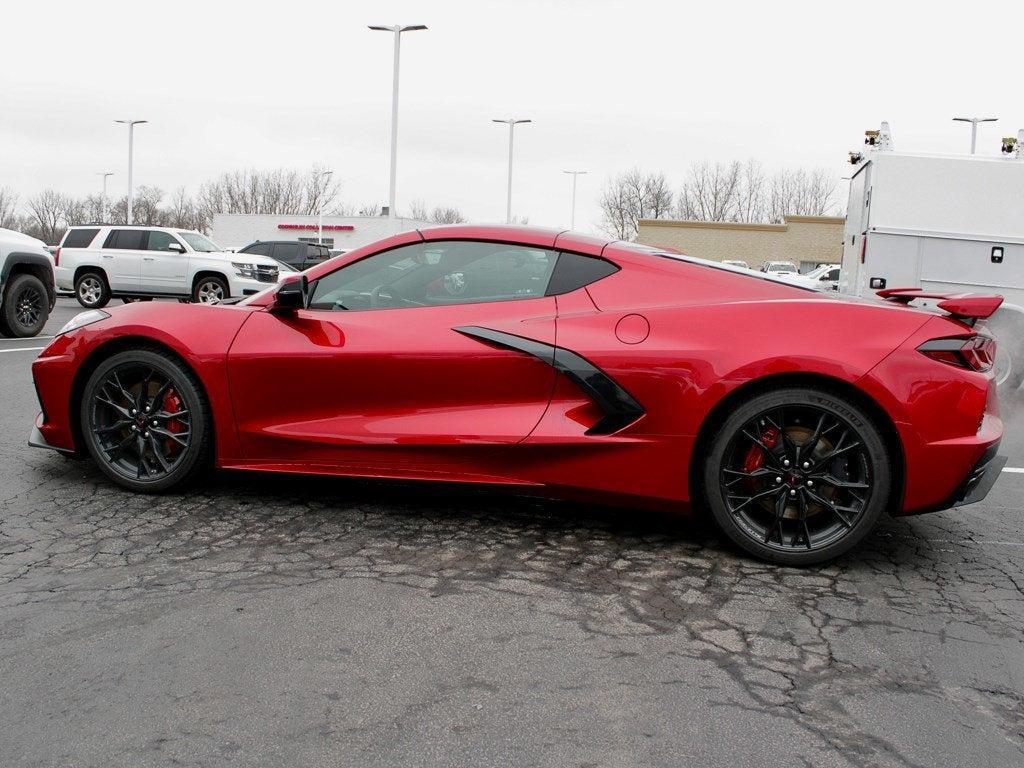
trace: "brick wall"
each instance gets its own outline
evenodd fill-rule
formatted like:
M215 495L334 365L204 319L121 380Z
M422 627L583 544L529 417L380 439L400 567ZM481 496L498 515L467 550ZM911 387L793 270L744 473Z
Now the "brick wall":
M726 259L742 259L756 270L764 261L789 260L799 265L801 261L820 263L841 263L844 218L836 217L786 216L784 224L749 224L660 220L640 220L637 242L658 247L671 247L695 257L718 261Z

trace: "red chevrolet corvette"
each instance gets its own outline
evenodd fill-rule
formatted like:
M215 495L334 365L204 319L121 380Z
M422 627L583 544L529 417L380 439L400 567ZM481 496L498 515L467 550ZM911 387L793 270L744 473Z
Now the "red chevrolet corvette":
M887 302L846 300L743 270L630 244L532 228L454 226L404 233L317 265L293 280L232 305L137 304L80 314L52 341L32 367L42 407L30 444L88 456L113 480L134 491L161 491L186 482L208 463L229 469L500 484L548 494L587 493L604 500L710 511L722 531L745 550L776 563L822 562L848 550L868 533L882 514L913 515L978 500L987 493L1005 460L995 454L1002 432L991 369L995 343L973 326L999 306L999 297L944 296L932 312L904 306L920 292L889 290Z

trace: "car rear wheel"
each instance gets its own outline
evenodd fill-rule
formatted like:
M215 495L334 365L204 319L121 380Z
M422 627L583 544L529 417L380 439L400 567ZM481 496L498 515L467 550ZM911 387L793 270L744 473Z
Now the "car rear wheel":
M199 303L216 304L225 299L230 297L229 289L227 283L222 278L214 277L204 277L197 281L193 291L193 301Z
M156 350L138 349L121 352L102 362L89 378L84 388L80 409L81 430L91 457L105 474L119 484L134 491L157 492L190 482L206 465L211 439L209 406L201 386L193 373L171 355Z
M736 544L753 555L777 564L800 565L828 561L850 550L870 532L889 503L893 485L891 458L879 429L861 408L838 394L806 388L789 388L756 395L730 413L712 440L703 475L708 506L721 530Z
M49 316L49 302L46 287L37 276L29 274L19 274L11 279L5 292L0 320L0 331L4 336L22 338L36 336L43 328Z
M98 309L107 305L111 297L110 289L104 276L97 272L84 272L75 279L75 294L80 305L88 309Z

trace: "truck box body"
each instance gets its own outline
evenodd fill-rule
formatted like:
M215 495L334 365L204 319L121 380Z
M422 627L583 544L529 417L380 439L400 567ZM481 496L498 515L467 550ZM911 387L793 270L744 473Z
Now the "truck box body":
M1024 160L995 157L918 155L881 151L871 153L852 176L839 291L866 296L881 287L918 287L938 291L976 291L1004 295L1004 310L1024 311Z

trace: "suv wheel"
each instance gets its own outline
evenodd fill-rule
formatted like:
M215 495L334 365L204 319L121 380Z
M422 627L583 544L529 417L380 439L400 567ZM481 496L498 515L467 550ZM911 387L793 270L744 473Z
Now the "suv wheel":
M210 276L211 277L204 277L197 281L193 291L193 301L199 303L216 304L230 296L228 285L222 278Z
M111 297L109 286L103 274L91 271L80 274L75 282L75 294L80 305L88 309L98 309L107 305Z
M23 338L37 335L46 323L49 313L49 303L45 284L37 277L30 274L18 274L9 283L3 299L2 313L0 313L0 331L6 336Z

